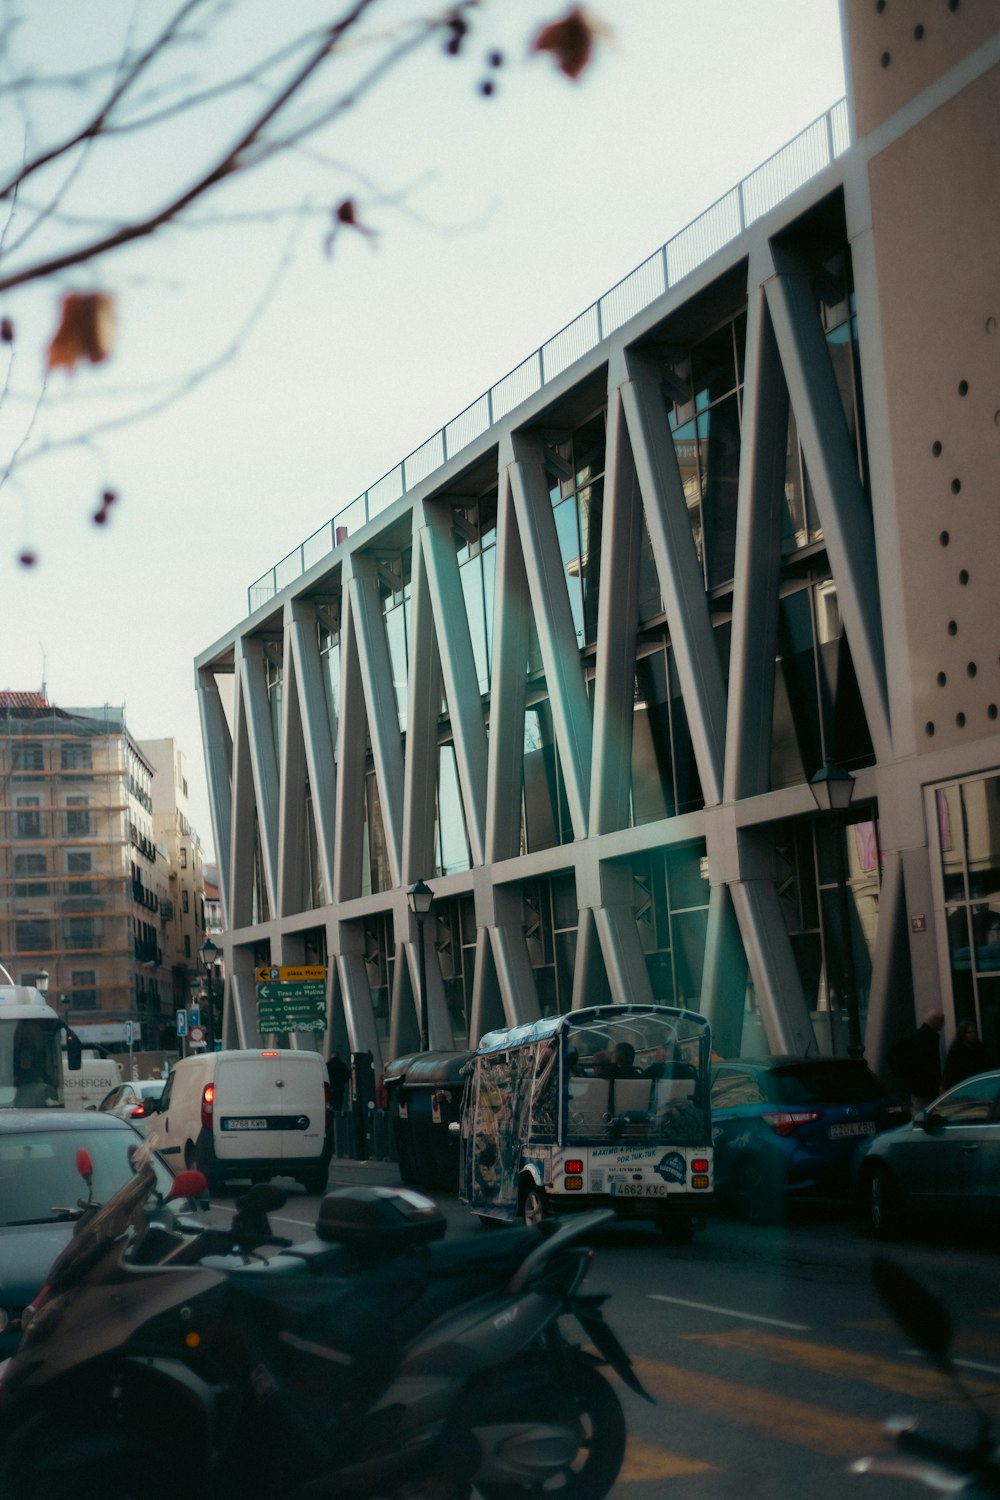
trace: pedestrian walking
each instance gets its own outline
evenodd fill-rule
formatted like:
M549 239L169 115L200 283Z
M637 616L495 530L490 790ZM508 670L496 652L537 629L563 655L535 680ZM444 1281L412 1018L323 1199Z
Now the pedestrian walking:
M887 1057L888 1064L909 1094L913 1111L925 1109L941 1091L942 1068L941 1059L941 1035L944 1025L944 1016L941 1011L933 1010L926 1014L921 1025L912 1034L901 1039L890 1050Z
M949 1088L967 1078L990 1069L991 1062L985 1046L981 1041L974 1020L967 1020L959 1025L954 1039L947 1052L942 1079L944 1088Z
M338 1111L344 1107L344 1095L351 1076L349 1067L336 1051L331 1051L327 1066L328 1077L331 1099L331 1109Z

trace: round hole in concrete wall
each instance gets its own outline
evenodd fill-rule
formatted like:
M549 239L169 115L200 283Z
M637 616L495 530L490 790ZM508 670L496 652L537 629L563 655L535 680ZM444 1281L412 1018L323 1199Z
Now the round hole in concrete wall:
M935 732L935 726L933 721L928 721L925 725L925 733L931 738Z
M967 674L970 678L974 678L977 674L977 666L974 661L970 661L967 665Z
M966 717L963 712L959 712L956 716L956 723L957 727L962 728L965 726L966 721Z
M955 12L959 9L960 0L948 0L948 8L950 12Z
M942 452L942 445L940 441L936 440L932 445L932 452L933 456L940 456Z
M962 587L967 586L969 582L969 574L967 570L962 569L959 574L959 582Z
M886 69L890 64L891 59L890 54L887 50L881 56L881 66Z
M998 715L998 709L995 703L988 704L987 715L992 720L996 720Z
M914 30L914 39L918 41L922 40L925 34L925 30L922 24L918 24Z
M940 532L939 540L942 547L948 547L950 540L950 536L947 530Z
M957 635L958 631L958 626L956 620L949 620L947 628L948 633L951 637Z
M969 382L963 379L958 386L958 394L962 397L967 396L969 389Z
M940 686L945 686L947 682L947 674L943 671L939 671L937 675L937 684Z
M952 493L958 495L961 491L961 480L956 477L951 482L951 489Z

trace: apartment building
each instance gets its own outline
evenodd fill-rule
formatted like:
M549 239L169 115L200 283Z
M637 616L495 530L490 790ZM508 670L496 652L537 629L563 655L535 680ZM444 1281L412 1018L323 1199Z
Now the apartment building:
M171 1011L188 1006L193 985L199 982L199 953L205 939L203 852L199 836L190 821L186 756L172 738L139 741L141 751L153 768L152 807L154 839L162 854L167 889L160 899L161 936L164 968L169 975Z
M256 1042L255 966L327 963L330 1041L390 1058L419 1046L423 1011L432 1048L460 1045L493 1027L604 1000L677 1002L708 1014L721 1053L861 1051L878 1066L892 1040L932 1005L945 1009L949 1027L970 1016L1000 1062L1000 669L995 582L1000 573L1000 315L996 253L1000 238L1000 28L997 7L949 1L926 7L843 0L848 95L251 585L248 615L196 660L225 926L228 1041ZM421 920L408 899L418 882L430 885L434 906Z
M92 708L62 708L50 703L43 692L0 691L0 957L19 983L31 983L40 971L47 971L50 998L86 1040L113 1046L124 1043L126 1021L133 1021L136 1046L160 1047L164 1025L172 1022L169 985L163 964L157 879L159 858L154 837L152 792L153 766L129 732L123 708L111 705Z

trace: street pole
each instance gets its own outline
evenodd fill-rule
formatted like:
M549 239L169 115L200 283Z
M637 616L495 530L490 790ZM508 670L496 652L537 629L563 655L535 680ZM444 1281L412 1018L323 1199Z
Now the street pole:
M419 914L417 918L418 924L418 959L420 1002L420 1050L426 1053L429 1049L427 1003L426 980L425 941L424 929L425 925L425 914Z
M849 891L848 870L844 846L846 842L848 823L841 821L835 832L837 856L837 871L840 911L841 945L841 998L846 1013L848 1029L848 1056L854 1058L864 1057L864 1046L861 1029L854 960Z

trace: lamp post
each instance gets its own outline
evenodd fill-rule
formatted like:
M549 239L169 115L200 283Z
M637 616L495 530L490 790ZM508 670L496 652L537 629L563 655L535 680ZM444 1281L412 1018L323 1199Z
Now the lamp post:
M848 1055L857 1059L865 1055L861 1030L852 941L850 906L848 896L848 872L845 858L843 837L846 824L838 815L835 839L840 935L841 997L848 1024ZM824 765L810 780L810 788L820 811L840 815L846 813L854 793L854 777L849 771L827 760Z
M199 952L200 959L206 971L207 985L207 1051L213 1051L215 1039L214 982L215 967L220 950L210 937L207 937Z
M407 898L410 909L417 919L418 931L419 1018L420 1028L420 1051L429 1051L426 979L425 944L424 928L425 920L433 905L434 893L426 883L420 880L407 889Z

